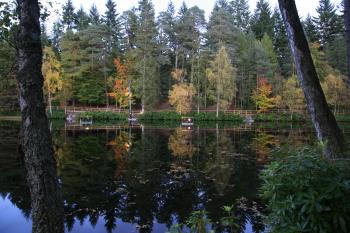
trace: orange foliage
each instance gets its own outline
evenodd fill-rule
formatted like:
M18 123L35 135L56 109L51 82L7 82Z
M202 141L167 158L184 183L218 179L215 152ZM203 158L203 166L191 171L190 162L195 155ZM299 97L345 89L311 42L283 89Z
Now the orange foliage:
M129 94L128 85L129 73L128 66L122 63L119 57L118 57L114 59L114 63L117 73L113 88L113 92L108 94L110 95L108 96L114 97L116 101L119 105L119 107L124 107L128 105L128 101L130 93Z

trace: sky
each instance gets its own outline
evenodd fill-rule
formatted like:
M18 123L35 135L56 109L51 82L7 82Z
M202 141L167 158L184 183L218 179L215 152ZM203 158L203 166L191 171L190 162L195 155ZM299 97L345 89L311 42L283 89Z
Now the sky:
M183 1L190 7L196 5L201 9L205 10L207 20L208 20L216 0L173 0L172 1L178 11ZM300 16L304 18L308 14L312 15L316 15L316 8L318 5L319 0L295 0L298 10ZM72 0L75 8L80 8L81 5L87 12L91 6L94 2L102 15L105 11L105 4L108 0ZM137 5L139 0L114 0L117 5L117 9L118 13L122 13L123 11L128 10ZM170 0L152 0L157 16L159 12L166 10ZM61 12L62 6L67 0L53 0L54 4L53 11L56 12ZM257 0L248 0L249 2L251 12L253 12L255 8ZM278 0L268 0L272 9L278 6ZM52 14L48 21L54 22L57 17L57 14ZM337 6L343 0L331 0L332 3ZM45 3L45 0L41 1Z
M196 5L201 9L205 10L207 18L209 18L210 13L214 5L216 0L177 0L172 0L177 9L181 6L183 1L185 1L188 6L192 6ZM296 0L296 3L300 16L306 16L309 12L312 16L316 14L315 10L318 4L319 0ZM101 12L105 12L105 6L106 0L73 0L73 4L78 8L82 5L86 10L89 9L92 4L95 3L100 11ZM138 0L115 0L118 10L120 13L133 7L133 6L137 6ZM167 7L170 0L152 0L153 4L155 8L157 15L161 11L165 11ZM250 8L253 13L257 0L249 0ZM278 5L278 0L268 0L272 8L277 7ZM338 5L341 0L331 0L332 4ZM65 0L61 1L60 2L65 2Z

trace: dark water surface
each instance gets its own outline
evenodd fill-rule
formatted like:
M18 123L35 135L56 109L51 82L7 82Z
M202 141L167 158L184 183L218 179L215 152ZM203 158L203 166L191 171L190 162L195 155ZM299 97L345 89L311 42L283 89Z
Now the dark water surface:
M262 125L252 128L243 126L231 127L216 125L211 128L194 126L190 131L184 128L168 128L144 125L131 128L127 126L96 126L88 128L66 127L53 131L59 180L64 201L66 232L104 232L151 232L164 233L174 224L185 223L193 211L205 210L215 232L225 232L219 225L220 219L225 216L222 207L233 205L241 232L265 232L265 227L262 221L264 206L258 195L260 182L259 173L272 156L272 150L284 146L299 147L316 142L314 135L309 127L270 127ZM19 126L12 123L0 122L0 233L31 233L31 219L30 196L25 180L24 162L18 150Z

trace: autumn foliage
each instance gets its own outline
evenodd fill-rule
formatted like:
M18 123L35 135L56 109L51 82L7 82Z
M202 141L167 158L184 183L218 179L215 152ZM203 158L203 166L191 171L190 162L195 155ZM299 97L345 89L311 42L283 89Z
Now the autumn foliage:
M271 85L266 78L259 78L258 83L258 89L254 90L252 95L251 98L258 108L259 113L260 112L264 112L275 107L278 103L280 101L280 97L276 96L277 97L272 96L272 87Z
M190 112L192 108L192 98L196 93L196 91L192 84L187 84L181 83L173 86L173 91L172 89L169 93L169 101L171 105L175 107L177 113L182 114Z
M114 59L114 63L116 71L116 75L114 83L113 90L109 95L115 98L116 102L119 106L121 108L126 107L128 104L129 96L130 94L128 89L128 85L129 73L127 65L123 64L120 59L119 57Z

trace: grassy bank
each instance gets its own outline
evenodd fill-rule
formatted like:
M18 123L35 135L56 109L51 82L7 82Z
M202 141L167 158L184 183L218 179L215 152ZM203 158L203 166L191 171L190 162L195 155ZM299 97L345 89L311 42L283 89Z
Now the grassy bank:
M291 114L289 113L262 113L254 116L254 120L257 122L301 122L306 121L306 120L305 116L302 115L297 113L293 113L291 117Z
M181 115L175 112L147 112L137 116L138 121L142 122L163 121L173 121L177 122L181 121L181 117L185 116L188 117L193 117L195 121L220 121L239 122L243 122L244 118L238 115L230 113L224 114L226 113L220 113L217 119L216 114L212 112L190 113L185 115ZM127 121L128 117L128 113L106 112L85 112L80 114L80 117L89 117L97 121L101 121L105 122L112 121Z

